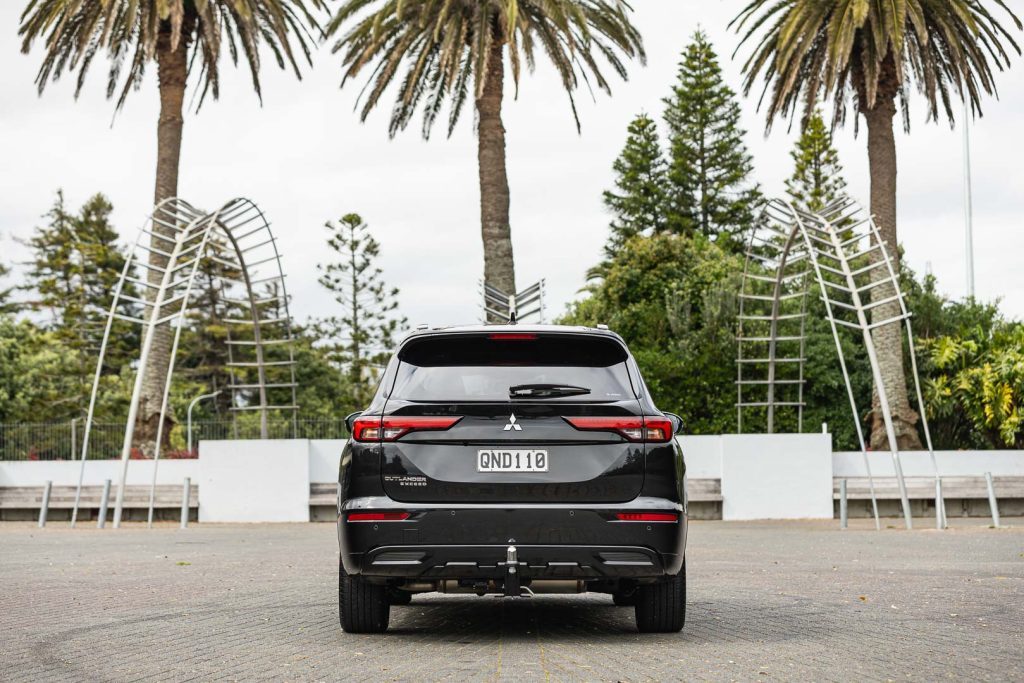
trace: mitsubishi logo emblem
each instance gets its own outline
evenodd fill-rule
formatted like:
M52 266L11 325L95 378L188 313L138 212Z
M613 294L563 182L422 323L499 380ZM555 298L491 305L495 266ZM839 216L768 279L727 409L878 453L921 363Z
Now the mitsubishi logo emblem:
M517 423L517 419L514 414L510 414L509 423L504 426L503 430L506 431L514 430L515 431L522 431L521 425Z

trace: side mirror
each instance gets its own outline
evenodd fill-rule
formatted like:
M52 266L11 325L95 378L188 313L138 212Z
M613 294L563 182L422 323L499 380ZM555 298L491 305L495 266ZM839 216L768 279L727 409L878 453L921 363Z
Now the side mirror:
M668 412L663 412L664 416L668 418L671 421L673 429L673 436L677 435L682 429L683 423L682 418L676 414Z
M349 434L351 435L353 431L354 427L354 421L362 415L362 411L358 411L350 414L346 416L345 421L346 426Z

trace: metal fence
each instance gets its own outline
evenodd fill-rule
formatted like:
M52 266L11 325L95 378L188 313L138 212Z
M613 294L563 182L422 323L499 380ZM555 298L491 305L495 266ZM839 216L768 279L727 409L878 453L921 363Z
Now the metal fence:
M84 433L84 420L76 419L64 422L0 424L0 460L76 460L80 458ZM344 418L326 419L271 420L269 424L269 437L275 439L295 438L326 439L348 438ZM257 422L223 420L192 422L193 445L203 440L260 439L260 428ZM124 423L94 423L90 434L89 459L107 459L120 457L125 429ZM186 439L185 424L178 424L171 434L172 447L163 454L169 457L195 457L194 453L188 453L184 445Z

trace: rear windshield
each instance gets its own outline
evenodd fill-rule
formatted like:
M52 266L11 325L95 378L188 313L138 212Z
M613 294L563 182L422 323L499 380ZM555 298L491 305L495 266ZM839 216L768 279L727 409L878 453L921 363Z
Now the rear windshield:
M412 401L510 401L510 387L528 385L553 385L585 388L590 392L573 395L514 399L574 402L608 402L634 398L626 365L626 353L621 344L610 338L578 335L519 335L526 338L511 338L495 335L432 336L411 341L398 353L400 361L392 397Z

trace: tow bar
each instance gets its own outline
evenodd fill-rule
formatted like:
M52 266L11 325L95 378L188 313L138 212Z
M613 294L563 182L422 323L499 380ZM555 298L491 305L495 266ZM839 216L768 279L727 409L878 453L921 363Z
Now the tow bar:
M519 563L517 555L517 549L513 544L507 547L507 554L505 563L506 569L506 575L504 583L504 597L522 597L524 587L521 587L520 576L518 571ZM528 595L532 595L532 591L528 588L525 589Z

